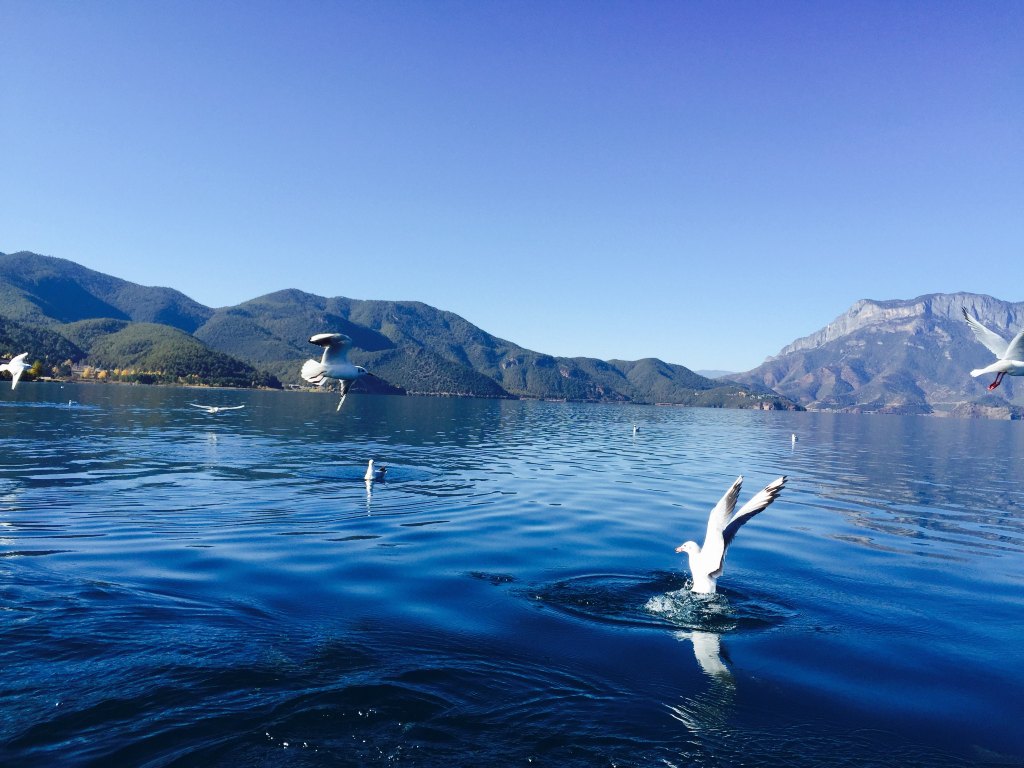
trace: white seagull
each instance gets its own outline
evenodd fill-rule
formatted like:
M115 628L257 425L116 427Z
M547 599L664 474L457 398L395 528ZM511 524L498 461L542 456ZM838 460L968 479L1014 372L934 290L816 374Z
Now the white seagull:
M366 472L364 475L364 480L369 481L381 481L385 480L387 468L383 466L374 468L374 461L370 458Z
M224 411L240 409L244 408L244 405L230 406L214 406L190 403L191 406L202 409L208 413L212 414L216 414Z
M688 541L675 549L677 553L686 552L693 581L691 591L696 593L715 594L717 578L723 573L725 553L740 527L754 516L769 506L778 496L787 480L786 475L778 478L752 497L739 511L733 513L743 479L740 475L710 513L704 544L702 548L693 541Z
M1024 330L1021 331L1009 342L983 325L968 313L965 307L962 308L963 315L977 339L998 358L996 362L984 368L971 370L970 375L976 377L986 374L995 373L997 378L986 388L993 390L999 386L1004 376L1008 374L1012 376L1024 376Z
M365 368L353 364L348 361L348 350L351 345L351 338L342 333L320 333L312 336L308 342L325 347L320 362L310 358L302 365L301 378L322 387L331 378L339 380L341 389L341 396L336 410L340 410L353 381L369 374Z
M32 367L24 361L28 353L26 352L12 358L8 363L0 364L0 371L7 371L11 373L12 377L12 390L16 387L18 382L24 371Z

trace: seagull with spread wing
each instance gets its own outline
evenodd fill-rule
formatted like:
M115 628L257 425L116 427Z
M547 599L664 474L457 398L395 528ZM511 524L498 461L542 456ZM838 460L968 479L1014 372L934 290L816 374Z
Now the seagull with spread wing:
M20 378L25 370L29 369L31 366L25 362L28 353L26 352L12 358L8 363L0 364L0 371L7 371L11 373L12 377L12 390L16 387Z
M340 409L353 382L357 379L370 374L365 368L353 364L348 361L348 352L352 341L349 336L339 333L321 333L312 336L308 342L325 347L320 362L310 358L303 365L301 371L302 378L321 387L330 379L338 379L341 389L341 396L336 411Z
M962 308L963 315L978 341L991 351L997 358L996 362L984 368L971 370L970 375L974 377L992 373L996 373L996 378L987 388L992 391L1000 385L1004 376L1008 374L1012 376L1024 376L1024 330L1021 331L1009 342L983 325L979 320L969 314L965 307Z
M192 403L190 403L191 406L202 409L210 414L216 414L225 411L241 409L245 407L244 405L230 406L214 406Z
M787 479L783 475L755 495L742 507L734 513L743 479L741 475L734 483L710 513L704 544L699 547L695 541L687 541L676 549L677 553L686 552L693 582L691 591L697 593L715 593L717 580L723 572L725 553L740 527L771 504L779 495Z

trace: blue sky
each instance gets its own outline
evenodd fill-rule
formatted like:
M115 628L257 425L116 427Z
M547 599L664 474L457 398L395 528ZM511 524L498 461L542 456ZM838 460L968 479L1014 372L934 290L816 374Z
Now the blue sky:
M855 301L965 290L1024 300L1024 4L1017 2L358 2L64 2L0 0L0 250L52 254L140 284L175 287L208 306L232 305L281 288L368 299L419 300L454 312L500 337L549 354L627 359L654 356L693 368L750 369L794 339L821 328Z

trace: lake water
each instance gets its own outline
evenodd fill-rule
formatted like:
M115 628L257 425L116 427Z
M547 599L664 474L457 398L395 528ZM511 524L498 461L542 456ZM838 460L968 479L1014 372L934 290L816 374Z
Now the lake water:
M1024 425L1012 422L352 395L336 414L336 395L29 383L0 390L0 765L291 766L398 764L417 766L1024 766L1024 493L1021 478ZM690 596L679 543L702 536L710 509L738 474L746 476L741 502L780 474L791 478L779 501L739 531L715 597ZM368 489L361 479L369 457L389 466L388 481ZM244 404L246 409L210 416L188 403Z

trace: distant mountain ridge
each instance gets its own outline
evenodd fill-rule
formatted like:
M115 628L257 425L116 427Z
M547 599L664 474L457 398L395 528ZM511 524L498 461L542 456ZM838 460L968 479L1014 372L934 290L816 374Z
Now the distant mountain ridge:
M352 358L393 386L363 378L356 385L396 392L502 397L519 396L559 399L773 409L793 409L795 404L764 387L712 381L682 366L651 359L636 361L603 361L586 358L564 358L531 351L489 334L459 316L421 303L322 297L292 289L281 290L232 307L208 308L173 289L141 286L94 271L68 260L24 252L0 255L0 316L13 321L12 328L55 334L71 343L70 360L112 366L138 344L150 344L148 355L136 358L151 367L187 358L184 336L164 333L156 325L168 326L237 362L238 378L269 381L255 369L266 371L287 383L299 383L298 370L300 362L321 352L306 341L313 332L340 331L353 338ZM0 334L0 345L17 346ZM107 341L107 335L120 335L118 343Z
M1006 377L998 389L990 393L986 388L991 378L973 379L968 371L993 363L993 355L975 339L962 315L963 307L994 331L1010 340L1024 325L1024 302L1006 302L980 293L927 294L910 300L860 300L822 329L792 342L755 369L728 377L743 384L767 386L810 409L950 415L984 415L1011 418L1024 418L1024 383Z

